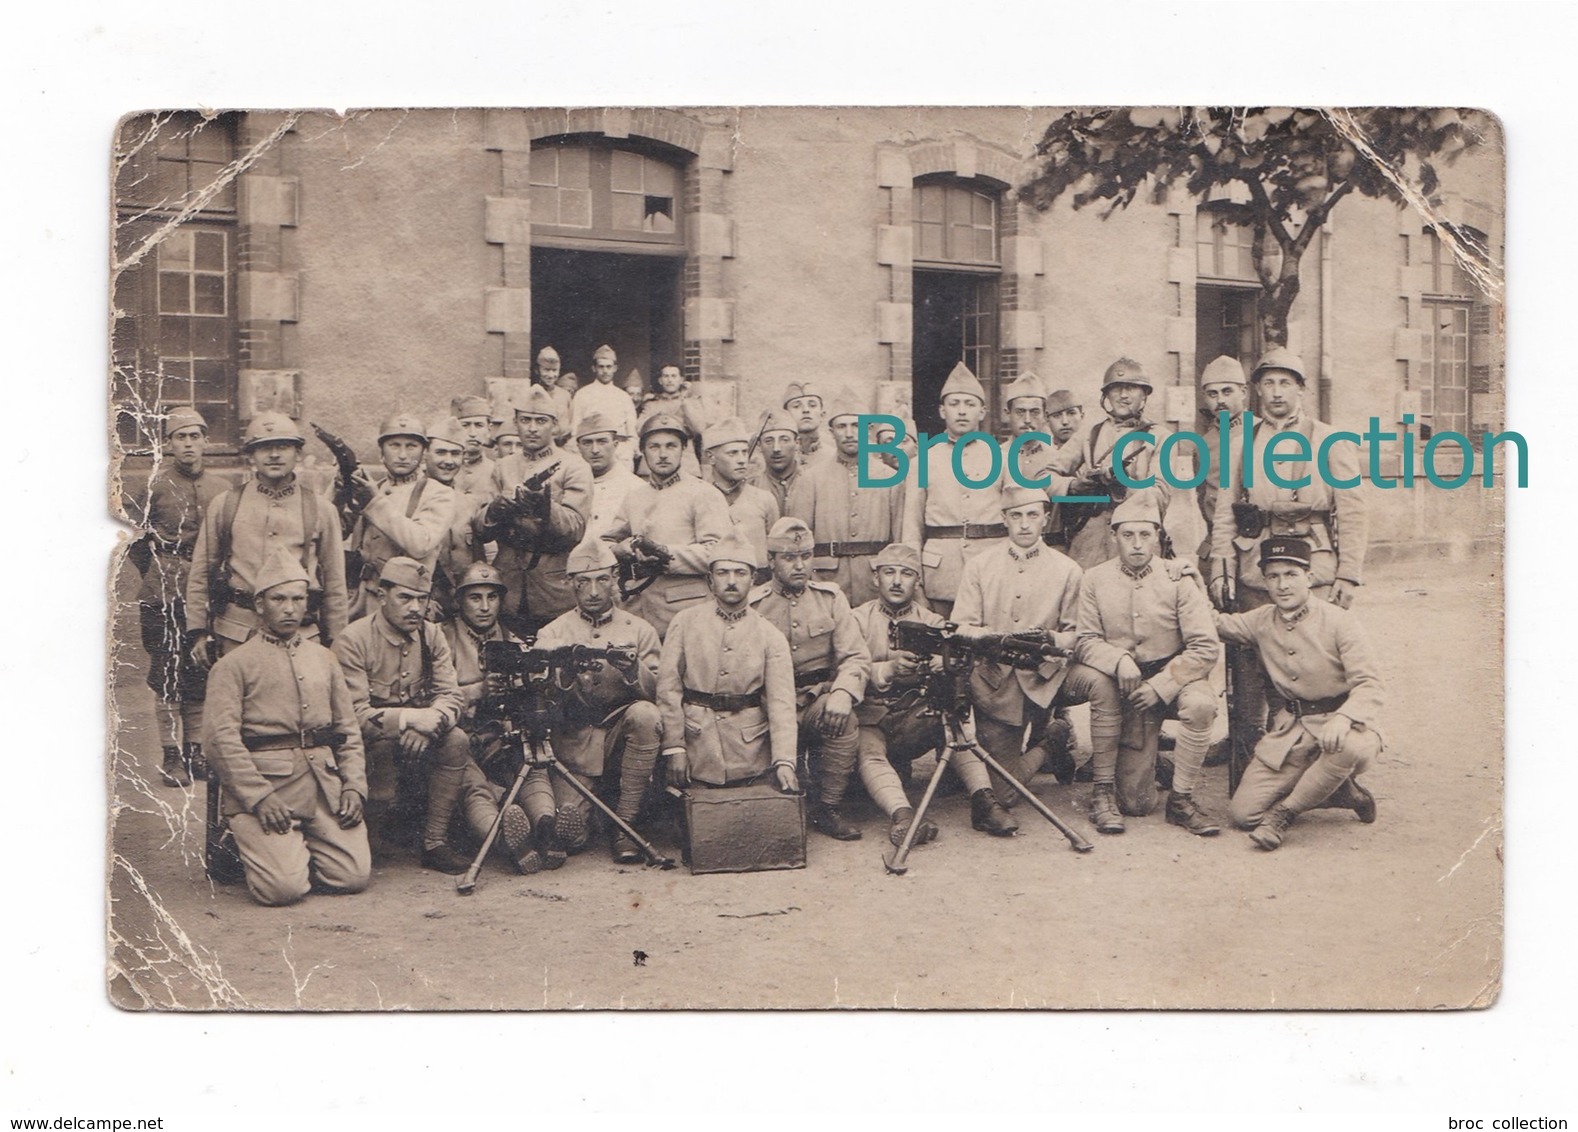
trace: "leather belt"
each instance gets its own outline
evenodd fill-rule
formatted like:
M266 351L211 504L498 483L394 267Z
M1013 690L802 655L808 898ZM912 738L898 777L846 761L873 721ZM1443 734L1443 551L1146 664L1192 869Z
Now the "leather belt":
M338 748L342 739L341 735L332 725L306 729L300 732L276 735L242 735L242 741L248 752L257 752L293 749L312 749L324 747Z
M986 539L1007 537L1008 532L1005 524L966 524L954 526L936 526L926 525L923 530L923 539Z
M829 557L849 558L879 554L887 544L879 541L833 541L814 544L813 555L821 557Z
M1136 662L1141 674L1142 678L1147 680L1165 670L1168 664L1174 659L1177 654L1147 662Z
M250 612L256 612L255 596L249 593L232 590L229 596L229 604L246 610Z
M761 689L748 693L733 695L707 693L686 688L682 691L682 702L710 708L715 711L724 712L735 712L762 706L763 694Z
M1284 705L1288 711L1296 717L1310 715L1327 714L1339 710L1346 702L1348 695L1345 693L1338 696L1312 701L1293 698L1284 700Z
M828 681L833 677L835 671L831 668L825 666L818 669L796 672L794 680L797 689Z

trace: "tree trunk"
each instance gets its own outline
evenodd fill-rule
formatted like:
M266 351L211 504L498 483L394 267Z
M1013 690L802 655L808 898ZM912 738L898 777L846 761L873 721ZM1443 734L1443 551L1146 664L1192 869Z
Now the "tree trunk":
M1299 263L1301 256L1284 249L1282 268L1274 282L1263 286L1260 314L1262 337L1265 348L1288 345L1288 322L1290 311L1300 291Z

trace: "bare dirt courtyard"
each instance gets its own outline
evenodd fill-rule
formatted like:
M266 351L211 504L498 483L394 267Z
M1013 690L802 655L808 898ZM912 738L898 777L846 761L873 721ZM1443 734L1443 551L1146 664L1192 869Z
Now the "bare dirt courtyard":
M1098 838L1082 816L1086 788L1037 778L1037 794L1097 845L1089 855L1075 854L1053 828L1021 805L1019 836L995 841L970 830L966 798L939 798L940 840L914 851L905 877L884 874L885 821L869 808L861 811L864 841L841 844L812 833L805 870L710 877L612 865L601 843L556 872L524 877L491 863L473 897L457 896L452 878L420 869L413 858L378 863L368 893L271 910L253 905L243 887L212 887L201 870L202 794L159 786L151 695L143 683L130 585L122 577L112 667L111 789L109 996L124 1008L279 1010L717 1008L1434 1008L1488 1005L1498 992L1502 949L1502 593L1498 559L1376 568L1358 601L1388 681L1387 751L1365 779L1378 800L1379 821L1364 827L1345 811L1322 811L1299 822L1279 852L1258 852L1239 831L1198 840L1156 817L1132 820L1125 836ZM1225 812L1225 768L1211 769L1203 799L1217 814Z

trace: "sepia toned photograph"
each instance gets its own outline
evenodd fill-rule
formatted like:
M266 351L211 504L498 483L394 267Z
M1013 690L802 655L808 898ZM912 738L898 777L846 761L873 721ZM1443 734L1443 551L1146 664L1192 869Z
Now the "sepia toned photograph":
M107 996L124 1011L1000 1010L1460 1010L1490 1007L1502 990L1505 498L1527 480L1528 451L1504 413L1505 154L1500 122L1485 110L1445 107L605 107L597 108L145 111L118 122L111 157L109 506L125 533L109 567Z

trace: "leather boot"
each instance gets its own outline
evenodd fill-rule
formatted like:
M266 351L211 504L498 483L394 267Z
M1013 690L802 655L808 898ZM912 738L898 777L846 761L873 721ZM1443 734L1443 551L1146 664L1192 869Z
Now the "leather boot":
M611 855L614 862L618 864L636 864L642 860L642 854L636 843L626 834L621 830L616 829L611 840Z
M1266 813L1259 825L1249 832L1250 839L1260 848L1268 851L1277 849L1283 842L1285 832L1295 821L1297 815L1279 803Z
M1120 834L1125 832L1126 827L1116 802L1116 790L1114 782L1094 784L1088 807L1089 819L1098 832L1105 834Z
M1363 824L1372 824L1376 819L1376 804L1373 795L1365 787L1358 783L1356 776L1350 776L1319 808L1351 809Z
M566 862L567 854L559 840L556 831L556 815L544 815L535 822L533 829L533 836L542 869L554 870L559 868Z
M532 875L541 869L541 861L533 842L530 820L522 808L513 803L502 811L500 822L500 834L509 854L522 874Z
M585 847L589 834L585 814L578 806L567 805L560 808L555 819L555 832L558 843L567 852L578 852Z
M192 780L207 780L209 773L209 766L200 743L193 742L185 745L184 755Z
M901 845L905 836L914 820L915 814L913 807L904 806L896 810L890 818L889 841L896 847ZM938 826L927 820L922 822L916 833L912 846L918 846L934 840L938 835Z
M191 776L180 748L166 745L163 749L163 759L160 772L163 784L172 787L187 787L191 785Z
M1018 830L1019 826L998 799L994 791L990 787L977 790L971 797L971 821L973 829L987 833L992 836L1011 836Z
M1220 826L1205 813L1191 795L1174 791L1169 794L1166 805L1165 816L1167 822L1184 828L1192 834L1199 836L1214 836L1220 833Z
M445 842L441 844L424 848L421 861L422 867L450 875L458 875L464 873L469 868L471 861Z
M1042 768L1052 774L1061 785L1067 785L1073 782L1077 770L1074 756L1075 746L1072 721L1059 717L1051 721L1042 744L1048 754Z
M847 820L836 806L818 802L812 809L809 816L810 824L820 832L836 840L845 841L859 840L862 836L861 831Z

